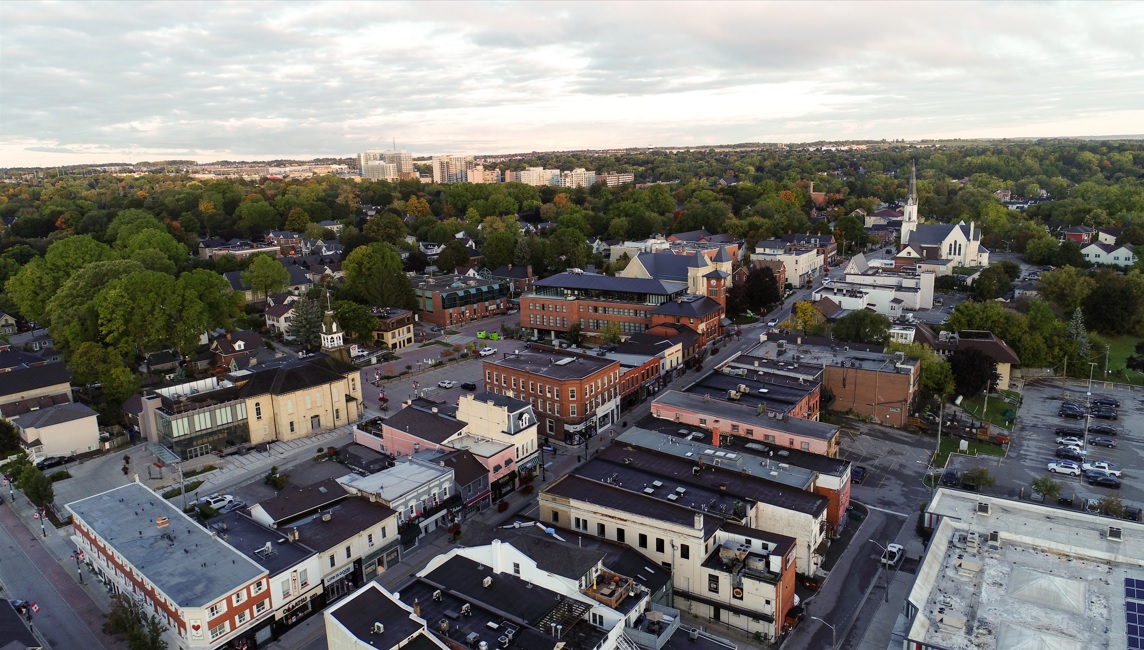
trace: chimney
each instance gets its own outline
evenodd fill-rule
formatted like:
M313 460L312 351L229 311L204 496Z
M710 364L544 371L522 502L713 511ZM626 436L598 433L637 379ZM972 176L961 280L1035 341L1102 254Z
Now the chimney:
M718 427L712 426L712 446L719 448L720 446L720 433Z
M421 612L421 607L418 599L415 599L413 605L414 615L420 618Z

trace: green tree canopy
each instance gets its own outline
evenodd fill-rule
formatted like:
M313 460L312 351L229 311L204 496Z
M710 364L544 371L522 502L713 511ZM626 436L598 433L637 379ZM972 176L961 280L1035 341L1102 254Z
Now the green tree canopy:
M289 286L290 280L289 271L274 257L267 255L254 255L248 268L241 276L244 283L250 286L253 293L257 296L265 297L272 293L280 291Z
M955 351L950 357L950 364L957 392L966 397L973 397L995 384L998 378L995 361L976 348L963 348Z
M319 345L322 325L324 314L321 307L313 300L304 299L295 302L290 321L287 328L287 332L290 338L308 350L316 349Z
M852 312L840 319L831 326L831 331L835 339L861 343L872 343L885 344L889 337L889 331L892 324L888 317L867 309L861 309Z

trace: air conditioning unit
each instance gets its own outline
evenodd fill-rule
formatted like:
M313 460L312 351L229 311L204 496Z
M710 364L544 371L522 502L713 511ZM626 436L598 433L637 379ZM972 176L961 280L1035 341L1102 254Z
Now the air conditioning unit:
M977 514L986 515L990 515L990 504L986 502L978 502L976 509Z
M383 634L385 629L383 624L379 622L374 622L372 629L372 633L377 635Z
M482 587L487 588L491 587L493 581L491 576L486 576L482 581Z
M1114 527L1110 526L1108 530L1107 538L1112 541L1122 541L1122 529L1118 527Z
M999 531L993 531L989 534L988 541L994 543L999 542Z
M434 601L439 602L442 600L442 594L441 590L438 590L434 591L433 596L432 596Z

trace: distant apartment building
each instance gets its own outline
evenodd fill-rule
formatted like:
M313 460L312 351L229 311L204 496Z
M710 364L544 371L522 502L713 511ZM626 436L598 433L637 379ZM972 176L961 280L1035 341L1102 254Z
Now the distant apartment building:
M588 187L592 185L596 182L596 176L594 171L587 171L582 168L577 168L571 171L564 171L560 172L560 186L568 188Z
M420 319L425 322L444 327L468 322L507 312L508 308L509 284L505 282L480 279L454 274L441 276L416 276L412 281Z
M477 184L501 183L504 179L503 171L495 168L489 169L485 169L483 165L477 165L469 169L467 176L467 182Z
M416 173L411 154L404 150L368 150L358 154L359 169L363 178L394 180L404 178ZM393 165L393 169L374 167L373 175L384 169L384 176L368 175L367 171L371 163L375 163L379 165Z
M398 180L399 177L397 169L397 165L378 160L372 160L366 162L361 169L361 177L371 180Z
M537 186L560 185L561 173L559 169L546 169L542 167L530 167L518 172L513 172L510 178L506 178L506 180L513 180L528 185Z
M566 352L534 344L531 348L486 358L484 362L484 390L499 395L506 395L531 404L540 423L539 435L553 437L571 444L578 444L618 420L620 409L621 364L617 361L588 354Z
M622 185L635 183L634 173L628 172L621 173L615 172L596 175L596 182L605 184L609 187L616 187Z
M467 173L475 164L474 157L468 156L447 155L449 156L434 156L431 161L433 182L443 184L467 182Z
M200 241L199 258L217 260L225 255L230 255L240 259L259 253L269 254L277 258L281 252L280 246L273 242L252 242L247 240L233 239L229 240L213 239Z

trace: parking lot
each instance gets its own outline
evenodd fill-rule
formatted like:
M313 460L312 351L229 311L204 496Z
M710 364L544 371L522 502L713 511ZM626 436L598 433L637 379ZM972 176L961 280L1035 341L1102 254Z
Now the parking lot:
M1029 496L1032 481L1037 477L1051 476L1064 486L1063 497L1073 497L1075 507L1082 507L1084 499L1099 499L1110 494L1120 497L1124 505L1140 507L1144 500L1144 405L1138 393L1094 382L1093 397L1114 397L1120 401L1119 418L1113 421L1092 418L1090 426L1111 425L1119 431L1116 448L1087 445L1086 458L1090 461L1110 461L1123 469L1122 488L1114 489L1091 486L1080 477L1048 473L1047 464L1055 460L1057 429L1063 427L1084 430L1085 419L1069 419L1057 416L1063 398L1084 403L1086 399L1086 383L1069 383L1063 390L1059 381L1024 384L1023 400L1006 458L952 456L948 467L963 470L979 466L986 466L998 484L987 491L1010 497Z

